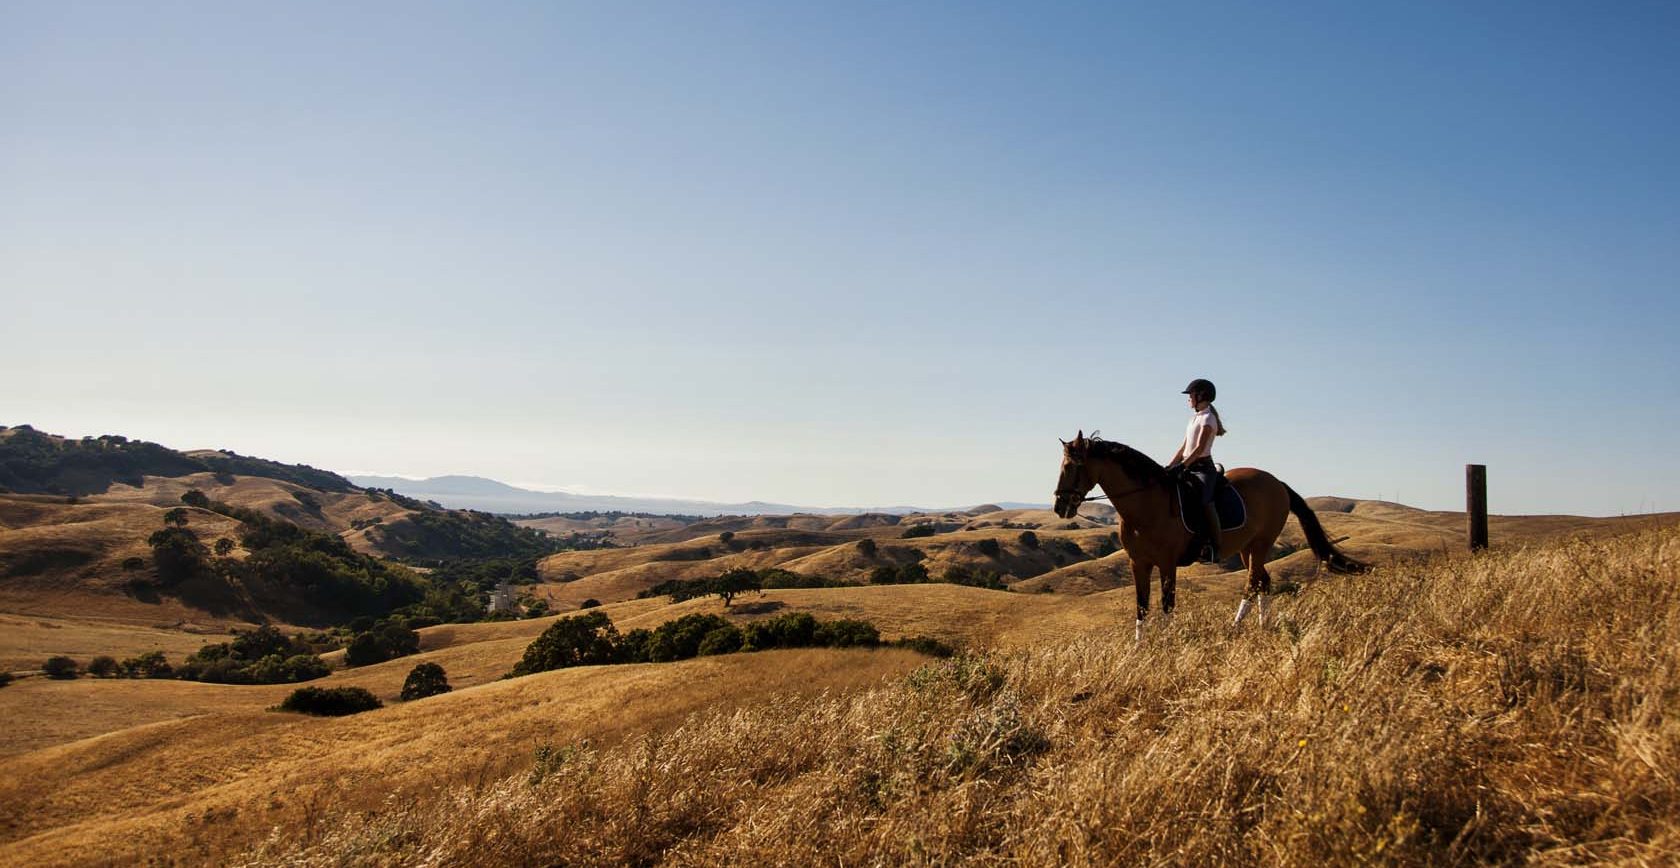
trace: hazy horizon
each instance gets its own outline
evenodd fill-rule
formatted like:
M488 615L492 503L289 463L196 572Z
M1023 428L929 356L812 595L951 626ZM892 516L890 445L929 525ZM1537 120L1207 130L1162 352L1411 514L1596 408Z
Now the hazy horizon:
M1609 515L1674 510L1680 471L1651 447L1680 422L1680 346L1669 333L1680 311L1680 122L1669 104L1680 83L1680 9L1662 5L1579 7L1330 4L790 6L745 2L585 5L7 5L0 34L0 308L0 421L78 437L105 433L383 475L472 475L589 493L827 506L1044 502L1054 486L1060 439L1092 428L1164 460L1183 434L1185 381L1213 378L1230 432L1215 448L1222 463L1267 469L1299 491L1462 509L1464 464L1487 463L1493 512Z

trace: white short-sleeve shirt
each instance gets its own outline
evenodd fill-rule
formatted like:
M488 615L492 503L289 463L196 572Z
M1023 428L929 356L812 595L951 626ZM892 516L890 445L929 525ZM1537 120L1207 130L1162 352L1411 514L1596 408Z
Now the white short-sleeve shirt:
M1191 453L1198 441L1201 429L1206 428L1217 434L1218 426L1211 407L1193 414L1187 426L1185 440L1181 451L1184 463L1188 464L1205 457L1211 459L1212 437L1208 439L1208 445L1199 453Z

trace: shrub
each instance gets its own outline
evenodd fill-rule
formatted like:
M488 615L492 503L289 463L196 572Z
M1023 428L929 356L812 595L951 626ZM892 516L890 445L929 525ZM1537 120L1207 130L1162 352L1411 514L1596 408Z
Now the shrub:
M931 637L918 635L920 636L908 637L895 641L893 645L938 658L947 658L955 655L955 649L941 640Z
M353 687L321 688L316 687L304 687L294 691L279 706L279 710L319 716L346 716L383 707L381 701L365 688Z
M215 554L219 556L227 556L232 552L236 545L231 538L223 537L216 540L213 547Z
M13 679L13 675L8 671L0 670L0 689L10 684Z
M180 501L190 506L208 510L210 507L210 499L200 490L196 489L192 489L182 494Z
M547 616L550 612L550 607L547 599L537 598L528 603L524 608L524 617L529 618L535 618Z
M410 701L450 692L452 688L447 681L445 671L439 664L429 662L416 665L407 676L400 695L403 702Z
M123 661L120 665L123 676L134 678L167 678L173 674L173 670L162 651L151 651Z
M646 657L647 662L667 662L692 658L699 655L701 643L713 631L732 628L728 621L717 615L694 613L669 621L655 629L647 646Z
M584 600L580 605L580 609L587 609L596 608L602 605L598 599L590 598Z
M857 546L858 551L864 558L875 558L878 552L878 547L876 542L872 539L866 538L858 541Z
M118 663L112 656L101 655L93 658L87 666L87 672L95 677L104 678L114 677L120 673L120 668Z
M1025 530L1018 536L1018 541L1024 548L1035 549L1039 547L1039 540L1036 534L1030 530Z
M67 680L79 677L78 664L72 658L65 656L54 656L45 661L42 668L48 678L58 680Z
M978 541L977 548L979 552L988 557L996 558L1000 556L1001 552L1000 546L996 539L992 538L986 538Z
M919 523L908 527L901 533L901 538L907 539L933 536L937 531L936 525L930 523Z
M824 647L854 647L858 646L873 647L880 643L879 633L873 624L862 620L848 619L820 622L813 636L814 644Z
M122 569L129 571L136 571L144 569L146 565L146 560L138 556L131 556L124 559L121 563Z
M741 649L743 642L743 635L741 630L733 625L726 625L712 630L705 635L698 647L698 655L705 656L733 653Z
M189 522L189 514L187 509L180 507L176 507L164 512L163 521L165 525L184 528Z
M747 624L743 630L743 650L751 651L778 648L790 648L811 647L818 622L810 613L795 612Z

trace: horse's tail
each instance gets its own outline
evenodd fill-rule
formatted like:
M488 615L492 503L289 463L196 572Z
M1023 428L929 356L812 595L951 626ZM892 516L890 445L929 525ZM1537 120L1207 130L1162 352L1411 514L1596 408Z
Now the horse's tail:
M1285 485L1289 500L1290 509L1301 525L1311 550L1333 574L1355 574L1368 572L1371 566L1347 556L1336 549L1310 506L1292 489Z

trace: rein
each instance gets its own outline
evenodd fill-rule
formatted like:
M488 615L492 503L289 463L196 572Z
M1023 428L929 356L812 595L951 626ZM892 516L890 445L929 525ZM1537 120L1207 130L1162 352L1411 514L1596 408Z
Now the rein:
M1158 480L1152 480L1119 494L1107 494L1093 497L1089 495L1089 489L1086 494L1079 497L1079 503L1102 500L1107 500L1113 505L1117 505L1119 499L1140 493L1153 487ZM1088 459L1082 457L1076 464L1081 467L1087 464ZM1099 484L1093 479L1092 489ZM1060 497L1064 492L1059 490L1055 493ZM1069 495L1073 493L1070 489L1065 492Z

